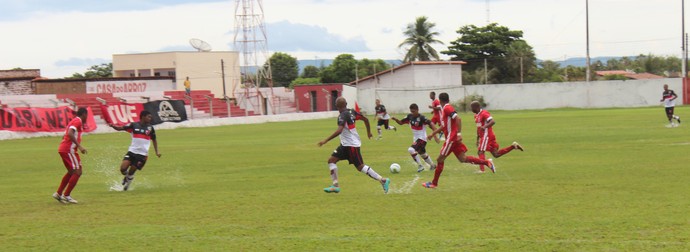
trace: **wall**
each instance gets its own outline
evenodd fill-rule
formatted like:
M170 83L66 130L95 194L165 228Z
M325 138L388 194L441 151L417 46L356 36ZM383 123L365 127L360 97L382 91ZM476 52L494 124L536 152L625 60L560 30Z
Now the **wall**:
M0 95L27 95L34 94L34 90L31 84L31 80L0 80Z
M369 114L373 113L374 100L378 97L391 113L406 113L410 103L418 103L421 112L427 113L431 111L427 107L431 102L427 95L431 90L436 91L437 95L443 92L449 93L452 102L464 99L465 95L480 94L489 104L488 109L499 110L538 109L567 107L584 108L625 107L659 106L664 84L668 84L670 89L675 90L679 97L676 102L679 106L682 102L684 97L682 83L682 79L678 78L662 79L613 81L554 83L513 84L473 85L455 87L417 88L412 90L385 88L374 89L372 85L361 85L358 89L358 99L363 110Z
M332 111L337 109L331 104L334 102L331 97L331 91L338 91L338 97L342 96L343 86L345 84L323 84L319 85L305 85L297 86L293 89L297 107L297 111L302 112L318 112L331 110ZM316 98L316 110L312 111L312 99ZM354 102L349 100L348 101L348 107L354 106ZM316 97L311 97L311 93L312 91L316 92Z
M60 82L57 82L53 80L44 80L46 81L38 80L34 81L35 89L35 94L82 94L86 93L86 86L84 80L73 81L68 79L66 79Z
M417 65L413 64L378 76L378 81L374 78L359 82L357 85L357 97L359 105L366 114L374 114L375 100L380 99L382 103L386 106L387 110L394 113L399 113L408 112L410 103L416 103L420 108L420 112L430 112L428 106L431 102L429 95L430 91L455 93L462 92L462 72L461 64L423 64Z
M40 77L40 70L38 69L23 69L19 70L0 70L0 79L23 78L35 78Z

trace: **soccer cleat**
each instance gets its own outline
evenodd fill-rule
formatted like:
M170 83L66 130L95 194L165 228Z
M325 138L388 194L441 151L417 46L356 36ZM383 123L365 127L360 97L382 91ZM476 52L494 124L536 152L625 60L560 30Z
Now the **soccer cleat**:
M422 183L422 186L426 188L432 188L432 189L437 187L437 185L433 184L430 182L425 182L427 183Z
M473 173L477 174L483 174L486 172L483 170L478 170Z
M338 193L340 192L340 188L335 186L330 186L326 188L324 188L324 192L329 193Z
M397 132L397 128L393 126L393 130L396 132Z
M74 199L70 196L62 196L61 199L64 203L68 203L77 204L78 202L78 201Z
M54 193L53 193L52 197L58 201L58 202L63 203L67 203L63 201L61 195L56 192Z
M421 172L424 171L424 166L423 165L419 165L417 171L417 172Z
M496 173L496 166L494 164L492 159L488 159L487 162L490 164L488 165L492 172L492 173Z
M123 191L127 191L132 182L134 178L128 178L125 176L123 180Z
M437 165L435 164L431 164L430 167L431 172L432 171L436 169Z
M517 149L521 151L524 151L524 149L519 143L515 142L513 142L512 145L515 149Z
M391 180L390 178L385 178L385 182L382 185L383 189L385 194L387 194L389 190L389 187Z
M676 119L679 125L680 123L681 125L681 121L679 116L678 115Z
M377 140L381 140L382 138L382 136L379 136L375 139Z

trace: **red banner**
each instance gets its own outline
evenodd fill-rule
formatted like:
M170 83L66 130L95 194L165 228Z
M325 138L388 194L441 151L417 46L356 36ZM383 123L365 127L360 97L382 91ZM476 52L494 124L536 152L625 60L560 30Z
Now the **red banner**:
M64 131L69 123L76 115L76 111L66 105L58 108L29 108L25 107L0 109L0 130L37 132L59 132ZM87 121L84 125L84 131L89 132L93 131L97 128L91 108L87 107L88 113Z
M112 103L105 105L101 105L102 114L105 121L110 124L120 125L124 125L130 123L139 121L139 113L144 110L144 105L140 103Z

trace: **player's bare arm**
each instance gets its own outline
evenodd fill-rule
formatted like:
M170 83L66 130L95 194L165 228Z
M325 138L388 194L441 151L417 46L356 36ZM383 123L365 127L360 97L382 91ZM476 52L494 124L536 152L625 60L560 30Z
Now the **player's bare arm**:
M436 128L433 123L430 122L432 121L427 120L426 122L426 126L427 125L431 128L432 132L435 132ZM436 143L440 143L440 141L437 135L438 134L432 134L433 137ZM429 140L431 139L426 139Z
M158 148L157 140L153 139L155 140L152 140L152 141L156 155L156 156L160 158L163 155L159 153Z
M442 131L442 127L438 127L440 128L433 129L432 133L430 133L432 134L427 136L427 141L432 140L430 139L434 137Z
M77 131L74 129L70 129L68 135L70 139L70 141L76 145L79 151L83 154L87 154L87 150L77 141Z
M319 147L322 146L331 140L339 135L340 135L344 128L344 126L338 126L337 130L327 138L319 142L318 145ZM365 120L366 120L366 118L362 119ZM368 126L368 123L367 124Z
M495 125L495 121L494 120L490 120L486 125L479 127L482 129L486 129L490 128Z
M367 135L370 140L373 136L370 129L370 124L368 118L364 117L362 117L362 121L364 122L367 132Z
M462 126L460 116L459 117L456 113L455 120L458 126L457 140L458 142L462 141L462 136L461 134L462 130Z
M404 123L395 117L390 118L400 125L403 125Z
M112 124L108 124L108 126L109 126L115 130L120 131L121 131L125 130L124 126L119 126Z

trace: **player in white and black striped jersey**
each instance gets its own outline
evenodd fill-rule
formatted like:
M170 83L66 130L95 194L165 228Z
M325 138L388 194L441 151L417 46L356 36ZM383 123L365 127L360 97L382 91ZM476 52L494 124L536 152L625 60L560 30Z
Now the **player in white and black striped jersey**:
M674 114L675 100L678 97L674 91L669 89L667 84L663 85L664 91L662 94L662 99L659 101L664 103L665 111L671 127L675 126L675 125L672 120L674 119L677 120L678 124L682 123L681 122L680 117Z

